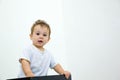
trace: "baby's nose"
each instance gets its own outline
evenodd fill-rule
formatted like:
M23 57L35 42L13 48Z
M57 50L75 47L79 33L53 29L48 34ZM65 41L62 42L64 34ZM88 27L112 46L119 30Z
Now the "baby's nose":
M43 35L39 35L39 38L43 38Z

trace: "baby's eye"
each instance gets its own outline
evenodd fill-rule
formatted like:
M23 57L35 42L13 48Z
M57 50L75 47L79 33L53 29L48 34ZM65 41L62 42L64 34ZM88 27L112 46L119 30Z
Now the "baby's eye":
M47 36L47 34L43 34L43 36Z
M40 33L36 33L36 35L40 35Z

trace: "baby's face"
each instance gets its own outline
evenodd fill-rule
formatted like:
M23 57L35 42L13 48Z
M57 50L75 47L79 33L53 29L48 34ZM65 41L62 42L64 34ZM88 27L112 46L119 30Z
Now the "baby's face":
M34 27L33 34L30 35L31 39L33 43L33 45L34 45L39 48L43 48L43 47L49 40L50 39L49 32L48 28L45 26L37 25Z

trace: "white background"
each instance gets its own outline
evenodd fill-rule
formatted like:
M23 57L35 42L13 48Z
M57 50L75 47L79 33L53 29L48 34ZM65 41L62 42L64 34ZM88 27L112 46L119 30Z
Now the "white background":
M71 72L73 80L120 80L120 57L119 59L120 53L120 1L118 0L0 0L0 80L3 80L11 78L16 78L19 70L19 64L18 59L19 55L22 51L22 50L25 46L26 45L31 44L31 42L29 38L30 29L34 21L38 19L42 19L49 23L51 27L52 32L50 41L45 47L50 50L63 67ZM50 75L52 74L56 74L55 72L50 70L48 74Z

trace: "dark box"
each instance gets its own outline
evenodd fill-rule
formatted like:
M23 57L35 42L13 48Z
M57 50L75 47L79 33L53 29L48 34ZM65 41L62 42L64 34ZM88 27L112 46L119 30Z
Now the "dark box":
M30 77L18 78L10 79L6 79L8 80L71 80L71 76L67 79L66 79L64 75L51 75L47 76L42 76Z

